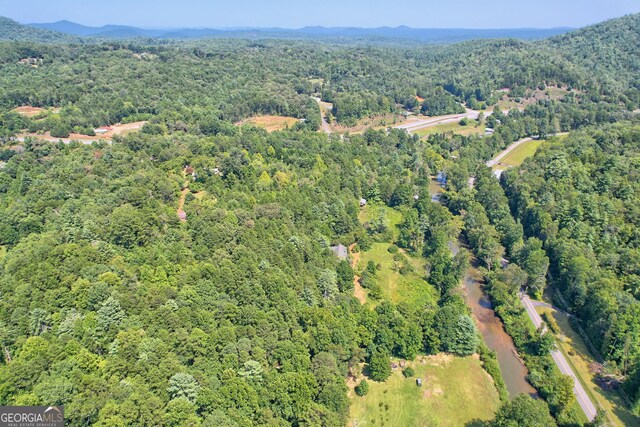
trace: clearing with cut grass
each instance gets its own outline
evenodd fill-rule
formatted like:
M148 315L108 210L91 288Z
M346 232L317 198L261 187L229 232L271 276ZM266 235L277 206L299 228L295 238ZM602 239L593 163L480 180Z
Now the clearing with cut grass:
M388 380L382 384L368 379L369 391L365 397L358 397L353 391L353 386L361 381L361 377L350 383L350 394L352 401L348 427L375 426L431 427L462 426L472 421L491 420L499 406L499 398L492 380L482 367L477 357L472 356L463 358L445 354L439 354L432 356L418 356L415 361L406 362L406 366L414 367L415 377L405 378L400 367L394 369ZM422 379L422 387L416 384L416 378Z
M440 124L415 131L413 133L420 136L425 136L442 133L452 133L466 136L482 134L484 133L486 126L484 125L479 125L474 121L470 121L470 123L465 126L461 125L457 122Z
M24 116L29 117L33 117L38 115L47 110L44 109L44 108L28 106L22 106L15 108L13 111Z
M426 272L426 260L421 257L415 257L396 247L392 242L397 240L399 233L397 226L403 221L402 213L395 209L379 204L369 204L360 211L358 220L368 228L384 229L382 234L386 235L385 241L373 243L369 249L360 253L359 263L355 267L357 272L363 271L371 260L377 267L375 274L368 280L372 282L367 284L368 302L373 303L372 299L388 300L394 303L405 302L411 305L436 305L439 296L438 291L425 280Z
M236 124L240 125L247 124L251 124L263 128L269 132L279 131L285 129L292 128L295 124L299 122L299 119L292 117L281 116L267 115L261 116L255 116L242 121Z
M508 167L513 167L518 166L522 164L526 158L533 156L542 143L546 141L542 140L537 140L533 139L520 145L510 152L508 155L501 159L499 164Z

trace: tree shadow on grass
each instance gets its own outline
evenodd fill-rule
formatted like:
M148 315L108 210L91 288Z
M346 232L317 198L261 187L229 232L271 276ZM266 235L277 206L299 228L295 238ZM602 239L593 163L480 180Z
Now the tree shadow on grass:
M468 427L488 427L492 426L490 421L475 419L468 422L463 426Z

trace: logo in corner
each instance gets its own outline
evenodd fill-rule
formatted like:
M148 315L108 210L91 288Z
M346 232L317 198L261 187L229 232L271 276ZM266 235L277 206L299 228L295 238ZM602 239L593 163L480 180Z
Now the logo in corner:
M64 427L64 406L0 406L0 427Z

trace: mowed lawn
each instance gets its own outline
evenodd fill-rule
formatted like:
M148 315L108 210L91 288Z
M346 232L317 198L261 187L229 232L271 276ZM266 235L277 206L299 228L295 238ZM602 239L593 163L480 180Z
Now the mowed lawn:
M513 150L505 157L499 162L502 164L511 167L519 166L523 163L525 159L534 155L538 148L545 140L531 140L520 145Z
M370 386L369 393L363 397L356 396L351 389L352 403L348 427L377 426L400 427L427 427L462 426L473 420L490 420L499 406L499 398L492 381L477 358L471 357L462 358L441 354L434 356L420 356L413 362L407 362L407 366L413 366L417 374L412 378L404 378L400 368L395 369L389 379L384 384L368 380ZM423 380L422 388L416 385L417 376Z
M537 307L537 311L541 314L545 312L551 313L556 320L561 330L561 335L557 341L560 349L585 388L590 398L607 412L607 425L618 426L640 426L640 422L629 410L618 393L613 391L605 391L595 382L595 375L591 372L590 367L594 360L582 338L571 326L566 315L560 313L550 308Z
M466 136L477 134L483 134L485 130L486 126L485 125L477 126L474 121L470 121L467 126L461 126L458 122L446 123L428 127L412 132L420 136L426 136L439 133L448 133L450 132Z

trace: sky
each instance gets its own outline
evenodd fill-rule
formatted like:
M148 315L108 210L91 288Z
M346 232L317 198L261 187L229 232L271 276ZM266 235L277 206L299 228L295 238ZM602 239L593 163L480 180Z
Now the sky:
M131 25L146 28L196 28L271 27L296 28L315 25L369 27L405 25L416 28L525 28L580 27L627 14L640 12L640 0L419 0L415 1L367 0L143 0L0 0L0 16L6 16L22 23L52 22L64 19L90 26L109 24Z

